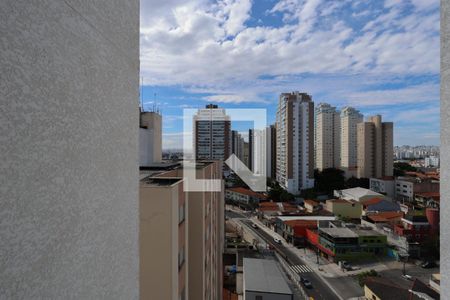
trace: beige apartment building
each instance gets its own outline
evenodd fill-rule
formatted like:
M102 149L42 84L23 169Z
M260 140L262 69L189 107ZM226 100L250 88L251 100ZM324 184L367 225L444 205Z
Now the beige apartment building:
M357 176L360 178L379 178L385 176L393 176L393 122L382 122L382 118L381 115L375 115L368 118L367 122L362 122L357 125Z
M140 212L141 220L140 224L141 266L140 280L141 288L141 299L196 299L205 300L222 298L222 261L224 234L224 187L218 192L188 192L183 189L183 170L179 164L173 164L166 167L159 165L143 172L149 174L141 180L140 189ZM222 179L222 169L223 163L219 161L196 161L196 179Z
M321 171L328 168L340 168L340 152L341 148L340 141L340 114L335 107L325 103L320 103L315 110L315 127L314 132L315 136L314 140L315 144L314 150L315 164L315 168Z
M341 121L340 122L340 140L341 147L340 152L341 159L340 160L340 168L346 172L346 177L356 176L357 166L357 124L363 122L363 115L359 111L352 107L344 107L341 112L340 117Z
M289 192L295 194L299 194L301 190L310 188L314 186L314 104L310 95L305 93L293 92L291 93L281 93L279 100L276 119L276 158L276 179L280 184L284 188Z

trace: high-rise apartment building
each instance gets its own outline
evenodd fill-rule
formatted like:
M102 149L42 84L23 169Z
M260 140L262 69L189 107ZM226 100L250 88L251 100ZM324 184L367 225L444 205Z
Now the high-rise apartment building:
M276 179L282 187L292 193L297 194L304 189L314 187L314 104L310 95L304 93L293 92L280 94L277 112L276 131L277 148L276 175Z
M174 300L187 299L188 287L188 245L187 206L187 194L183 189L183 177L170 177L163 174L158 177L149 175L140 181L140 202L139 206L140 224L140 299L169 299Z
M266 162L267 158L266 147L266 129L251 129L252 143L249 142L249 147L251 144L251 149L250 156L252 161L251 166L252 164L252 170L254 174L263 175L267 178L266 171Z
M157 112L147 112L141 111L140 114L139 142L139 162L140 166L145 166L150 165L153 163L158 163L162 161L162 119L161 115Z
M270 125L270 126L266 128L266 175L267 177L275 179L276 169L276 126L274 125Z
M343 169L348 177L352 176L356 176L357 166L357 124L363 122L363 115L359 111L352 107L344 107L341 112L340 117L340 128L341 132L340 136L341 142L340 141L341 146L340 153L341 158L340 163L340 168Z
M340 128L340 113L335 109L337 108L325 103L320 103L315 109L315 127L314 131L315 137L314 141L315 143L315 168L321 171L321 170L329 168L340 168L340 149L341 151L340 137L341 133Z
M141 299L199 299L203 300L216 299L222 299L223 272L222 267L222 259L224 243L224 185L219 192L192 192L183 190L183 168L179 165L173 164L166 167L159 166L146 168L147 175L142 176L140 187L140 287ZM196 179L221 179L223 166L222 161L195 161Z
M248 168L253 171L254 167L254 141L255 137L254 136L255 132L254 129L249 129L248 134Z
M194 152L197 160L205 159L218 160L226 160L231 153L231 126L230 117L226 114L225 109L218 108L218 105L208 104L205 109L200 109L194 117Z
M232 130L231 133L231 153L236 155L239 159L243 161L244 157L244 140L240 133L238 131L234 130Z
M360 178L379 178L385 176L393 176L393 122L382 122L382 118L381 115L376 115L368 118L367 122L362 122L357 125L357 176Z

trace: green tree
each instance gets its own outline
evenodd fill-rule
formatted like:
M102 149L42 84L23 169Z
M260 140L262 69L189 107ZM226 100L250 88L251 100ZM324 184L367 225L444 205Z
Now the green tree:
M315 182L315 192L321 192L326 193L331 196L334 190L339 190L345 188L345 180L344 171L334 168L328 168L321 171L315 170L314 174Z
M378 274L375 270L371 269L370 271L360 272L362 273L357 274L357 279L360 286L364 286L365 282L368 277L377 277L378 275Z

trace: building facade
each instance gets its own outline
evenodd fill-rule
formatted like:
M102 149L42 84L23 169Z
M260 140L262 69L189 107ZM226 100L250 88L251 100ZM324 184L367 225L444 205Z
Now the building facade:
M244 161L244 140L241 135L238 131L232 130L231 133L231 153L236 155L240 160Z
M179 295L185 295L186 299L198 299L205 300L222 298L223 273L222 268L222 259L224 244L224 185L219 192L195 192L185 191L183 196L175 195L163 197L155 193L148 193L148 197L155 201L170 202L166 199L172 199L172 206L175 207L175 197L179 198L178 214L173 207L171 217L172 230L154 228L151 235L141 238L141 244L147 240L155 244L161 239L172 239L172 244L166 246L167 255L172 252L171 258L173 262L174 253L180 253L179 257L180 261L184 258L187 271L181 274L186 278L177 277L179 273L172 272L172 280L180 279L178 285L172 285L182 292L182 282L185 281L185 292ZM221 179L223 166L222 161L208 161L195 161L196 179ZM153 175L152 178L171 180L183 177L183 168L178 166ZM184 252L178 251L183 243L179 234L183 234L182 230L187 231L187 240ZM149 256L148 261L157 260L160 258L149 251L141 251L141 261L143 256ZM167 281L167 277L160 277L158 271L147 277L155 281ZM184 228L175 226L177 218L181 221L184 212L186 223ZM157 212L149 215L147 219L156 218L161 214ZM149 297L153 299L173 299L164 297ZM169 220L164 219L161 224L168 224ZM185 206L182 205L181 197L184 197ZM161 287L165 287L167 283L161 283ZM163 234L171 236L162 237ZM175 296L175 292L170 295ZM178 223L182 226L182 222Z
M314 131L315 137L314 141L315 145L314 149L315 153L315 168L321 171L328 168L339 168L340 164L341 154L340 156L341 148L340 137L341 133L340 124L340 114L335 107L325 103L320 103L315 109L315 127Z
M276 172L276 126L274 125L270 125L270 126L266 128L266 176L275 180Z
M139 144L139 166L147 166L153 163L158 163L162 161L162 118L160 114L156 112L145 112L141 111L140 114Z
M225 109L218 108L218 105L208 104L205 109L200 109L194 117L194 151L196 159L200 160L204 159L209 160L221 160L223 161L227 159L231 153L231 124L230 117L226 114Z
M183 178L167 177L159 177L148 176L140 181L140 202L139 206L140 226L140 299L170 299L174 300L187 299L188 291L188 251L187 200L186 194L183 189Z
M384 176L393 176L393 122L382 122L382 118L381 115L376 115L368 118L367 122L358 123L357 128L357 176L360 178L380 178Z
M346 171L347 177L352 176L356 176L357 160L357 124L363 122L363 115L359 111L352 107L344 107L341 112L340 117L340 128L341 132L340 136L341 142L341 148L340 152L341 158L340 164L342 169Z
M293 92L280 94L277 112L276 135L277 144L276 179L280 184L284 188L290 193L297 194L304 189L312 188L314 184L314 104L310 95L304 93Z

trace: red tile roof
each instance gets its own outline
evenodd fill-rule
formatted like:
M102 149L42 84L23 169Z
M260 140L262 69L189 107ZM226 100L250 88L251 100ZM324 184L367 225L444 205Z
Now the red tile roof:
M372 198L365 200L361 201L361 203L365 206L376 204L382 201L383 199L384 198L380 198L376 197L377 198Z
M318 206L319 204L318 202L313 200L307 200L309 199L303 201L305 202L303 203L314 206Z
M252 190L241 187L237 187L233 188L229 188L228 190L238 193L261 199L262 200L267 200L268 198L266 195L252 191Z
M317 221L313 220L287 220L289 221L284 221L285 224L290 227L301 226L307 227L312 226L317 226Z
M398 218L402 218L404 214L403 212L393 212L390 211L386 212L382 212L374 214L371 214L367 216L370 219L375 222L388 222L393 219Z
M440 201L440 192L419 192L421 193L416 193L417 196L420 196L426 198L433 198L433 200Z

